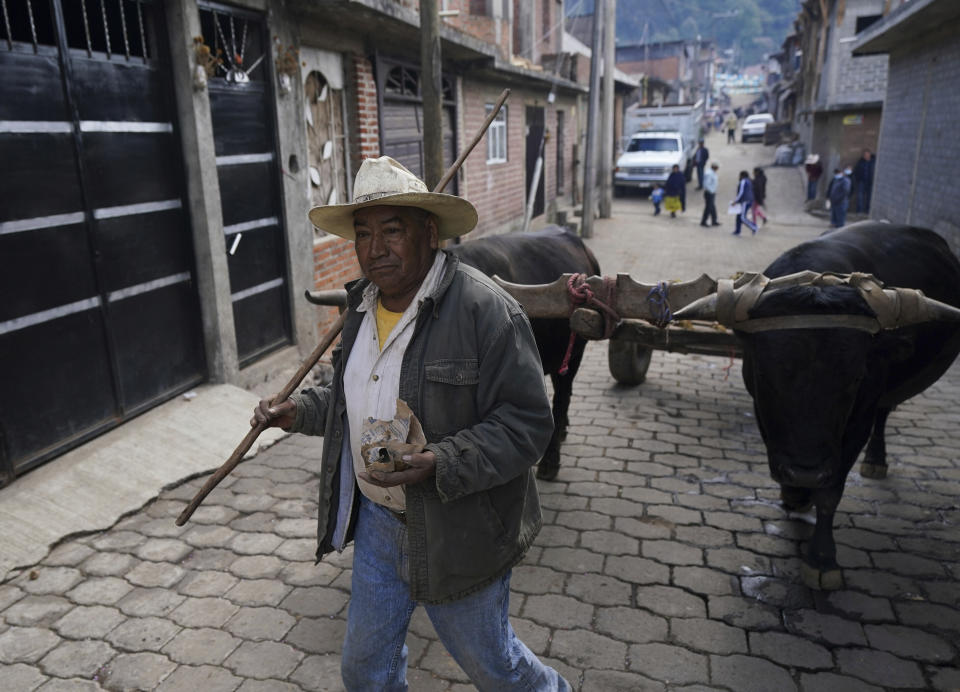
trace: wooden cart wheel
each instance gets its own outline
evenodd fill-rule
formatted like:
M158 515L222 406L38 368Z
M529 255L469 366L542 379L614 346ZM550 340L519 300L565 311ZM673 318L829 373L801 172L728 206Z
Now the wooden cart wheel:
M641 384L644 380L651 361L652 349L641 346L635 342L616 339L610 339L608 346L608 364L611 375L621 384L633 386Z

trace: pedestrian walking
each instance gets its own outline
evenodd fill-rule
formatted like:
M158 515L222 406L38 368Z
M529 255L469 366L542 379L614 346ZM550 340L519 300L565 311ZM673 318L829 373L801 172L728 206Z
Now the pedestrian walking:
M754 175L752 181L754 201L751 207L752 219L755 225L757 222L757 217L762 218L764 226L768 220L764 210L765 202L766 185L767 179L761 167L755 167L753 171Z
M831 214L831 225L838 228L844 226L850 196L851 186L851 180L838 168L834 170L834 176L829 183L826 194Z
M741 171L739 175L737 194L731 205L739 205L739 210L736 216L736 226L732 235L740 236L741 232L741 226L746 225L755 234L757 230L757 225L749 218L749 212L754 200L752 186L748 171Z
M823 173L823 168L820 162L820 158L818 154L809 154L805 161L805 169L807 177L807 200L814 200L817 196L818 182Z
M702 190L704 182L704 171L706 164L709 159L709 151L704 145L704 140L700 139L698 143L698 147L695 152L693 157L696 168L698 180L698 185L697 190Z
M352 241L364 278L347 285L349 306L341 342L334 353L334 378L330 385L309 388L274 406L263 399L250 422L325 437L320 469L319 556L354 543L351 596L340 667L346 690L406 690L406 634L414 607L421 602L445 647L479 690L570 690L555 669L545 665L517 638L508 618L511 568L522 559L539 529L541 514L532 468L546 447L554 427L535 341L523 309L486 277L439 248L440 242L469 232L477 223L477 210L465 199L428 191L424 183L396 161L387 156L364 160L356 176L353 203L315 207L309 214L314 226ZM414 412L428 443L402 455L402 466L392 472L366 470L363 451L390 438L375 435L376 425L398 417L403 409Z
M727 144L735 143L736 130L738 122L738 117L732 113L728 115L725 125L727 132Z
M664 187L656 183L651 193L651 200L654 206L654 216L661 214L661 203L664 198Z
M679 165L674 164L665 184L665 190L664 207L666 211L670 212L671 218L676 218L676 211L685 211L685 206L686 178L680 170Z
M716 199L716 195L718 187L718 177L717 172L719 165L715 162L710 165L710 169L705 172L704 181L704 199L705 205L701 220L700 225L706 227L708 218L712 219L710 226L717 226L722 225L717 221Z
M856 211L860 213L869 214L876 161L876 158L869 149L864 149L862 155L853 168L853 180L856 202Z

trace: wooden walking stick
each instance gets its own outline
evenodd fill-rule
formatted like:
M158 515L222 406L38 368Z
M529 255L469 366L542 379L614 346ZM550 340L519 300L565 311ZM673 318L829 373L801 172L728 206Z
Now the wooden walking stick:
M208 479L175 521L177 526L184 525L197 508L215 487L237 466L259 436L268 427L264 422L252 427L231 455ZM271 401L272 405L285 401L300 384L309 371L314 367L342 330L348 311L344 311L338 318L315 349L302 364L290 380ZM509 96L510 90L504 89L495 105L473 139L447 171L433 191L439 193L443 190L459 169L464 161L479 142Z

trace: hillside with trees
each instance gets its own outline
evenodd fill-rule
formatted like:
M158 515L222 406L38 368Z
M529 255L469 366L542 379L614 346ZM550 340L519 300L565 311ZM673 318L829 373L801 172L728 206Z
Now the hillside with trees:
M729 50L736 66L744 66L759 62L765 54L776 51L790 30L791 25L799 10L799 0L617 0L617 40L618 44L664 41L685 38L713 39L721 50ZM593 14L593 0L566 0L567 17Z

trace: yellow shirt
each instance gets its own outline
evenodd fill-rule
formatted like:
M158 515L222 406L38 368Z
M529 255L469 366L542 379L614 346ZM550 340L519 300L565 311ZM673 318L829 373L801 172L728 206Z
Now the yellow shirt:
M382 350L383 346L393 329L397 325L404 312L392 312L383 307L382 303L378 298L376 312L376 323L380 350Z

